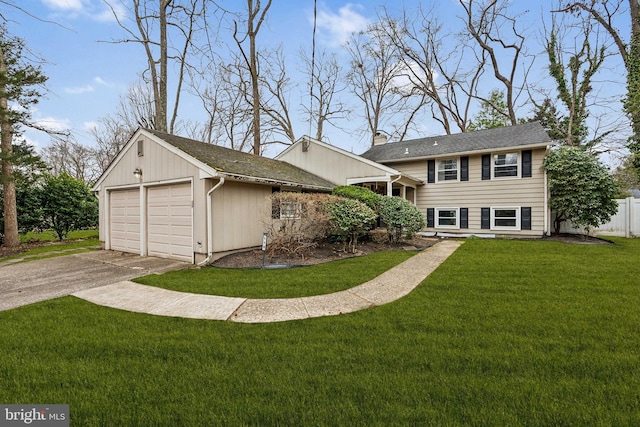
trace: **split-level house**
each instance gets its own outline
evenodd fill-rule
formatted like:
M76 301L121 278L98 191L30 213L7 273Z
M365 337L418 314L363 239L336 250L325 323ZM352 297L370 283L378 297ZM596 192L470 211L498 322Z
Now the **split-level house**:
M272 159L253 155L148 129L139 129L126 144L94 186L99 202L100 239L103 248L200 263L233 251L262 245L265 213L271 214L268 196L275 191L329 192L337 185L362 185L382 194L400 196L415 204L426 217L426 233L501 235L524 237L542 237L549 229L548 190L542 163L551 141L539 123L528 123L522 125L451 135L392 142L378 135L372 148L359 155L305 136Z
M362 185L383 194L402 196L415 203L426 218L425 232L443 234L460 234L499 235L523 237L541 237L549 232L548 188L543 164L543 160L552 142L541 125L535 122L518 125L458 134L432 137L396 142L387 142L386 138L377 135L371 148L358 156L322 142L305 137L276 157L338 184Z

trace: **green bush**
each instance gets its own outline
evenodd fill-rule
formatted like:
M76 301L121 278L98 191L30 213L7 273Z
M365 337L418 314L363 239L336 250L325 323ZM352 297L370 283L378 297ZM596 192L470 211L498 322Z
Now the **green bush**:
M358 201L362 202L375 211L378 207L378 205L382 196L378 194L367 188L358 186L346 185L348 186L339 186L334 188L332 194L350 199L358 200Z
M366 233L370 229L377 219L377 214L372 209L362 202L352 199L345 198L328 205L328 209L331 214L331 221L335 226L338 234L345 239L345 252L347 243L351 252L356 252L358 238Z
M44 224L55 232L59 240L65 239L69 231L94 227L98 226L98 200L92 193L89 187L81 180L74 178L64 173L58 176L48 175L44 177L40 195L42 214Z
M423 215L416 207L406 200L400 197L382 196L380 202L380 206L379 211L382 221L386 224L390 241L397 243L403 235L410 238L417 232L421 230L425 225L425 220Z

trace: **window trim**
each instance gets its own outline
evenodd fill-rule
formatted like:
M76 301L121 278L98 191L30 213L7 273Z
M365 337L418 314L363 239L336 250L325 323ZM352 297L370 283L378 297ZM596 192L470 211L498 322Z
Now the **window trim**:
M521 206L492 206L490 209L490 224L491 230L502 230L506 231L519 230L521 229ZM496 210L515 210L515 226L496 226L495 223L496 218L495 213Z
M435 207L434 210L434 228L447 229L460 229L460 208L456 207ZM455 225L440 225L439 221L440 217L439 215L440 211L455 211Z
M492 152L490 155L491 175L491 179L502 180L517 179L521 178L522 172L522 150L518 150L516 151L512 151ZM515 176L504 176L500 177L495 175L496 167L495 160L495 156L500 155L508 155L511 154L515 154L517 157L517 161L516 165L517 169ZM504 166L497 166L500 167L506 167Z
M438 183L442 182L443 183L460 182L461 172L461 164L460 157L449 157L445 158L435 159L435 182ZM441 180L439 176L441 171L440 166L441 162L453 160L456 162L456 179L445 180Z
M291 202L287 201L285 202L281 202L279 207L280 211L279 219L284 220L293 220L302 218L302 207L300 202L291 201Z

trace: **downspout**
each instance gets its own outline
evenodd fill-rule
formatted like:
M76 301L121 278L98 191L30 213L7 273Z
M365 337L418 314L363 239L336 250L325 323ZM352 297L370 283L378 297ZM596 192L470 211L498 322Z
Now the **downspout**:
M544 167L544 200L543 204L544 208L544 222L543 237L546 237L550 235L550 226L549 222L550 220L549 215L548 200L549 196L548 181L547 171ZM550 153L549 152L549 147L546 148L546 154Z
M209 190L207 194L207 205L206 203L207 211L207 258L203 261L197 264L199 266L206 265L212 257L213 253L212 249L213 245L212 243L213 239L212 218L212 194L225 183L225 177L221 177L218 183Z

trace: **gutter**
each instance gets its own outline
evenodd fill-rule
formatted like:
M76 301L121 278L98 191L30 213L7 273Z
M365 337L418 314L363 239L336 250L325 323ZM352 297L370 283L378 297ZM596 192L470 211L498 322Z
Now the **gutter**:
M225 183L225 178L226 177L222 176L217 184L213 187L207 193L207 202L206 206L207 216L207 258L203 261L196 265L200 266L208 264L211 259L213 255L212 246L213 237L212 218L212 194L218 189Z

